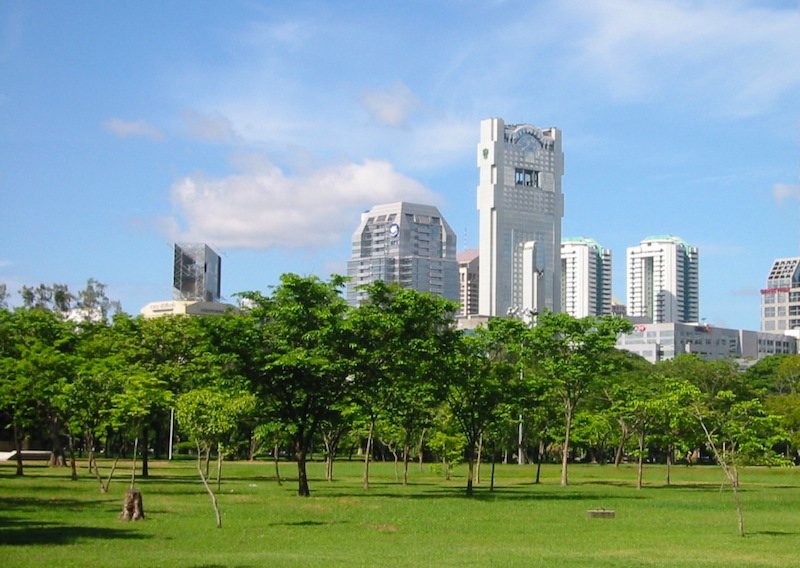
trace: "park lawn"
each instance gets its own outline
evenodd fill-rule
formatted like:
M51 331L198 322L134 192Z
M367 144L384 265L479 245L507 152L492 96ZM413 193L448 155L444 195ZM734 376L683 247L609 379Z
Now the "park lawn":
M558 466L545 465L540 485L532 484L535 466L498 465L495 491L489 491L489 467L485 465L473 499L463 496L465 466L456 468L452 480L446 481L429 466L411 468L411 483L406 488L396 481L393 464L372 463L370 490L361 487L361 463L337 462L334 482L325 482L323 463L309 463L312 498L297 497L294 464L282 463L283 485L277 484L272 463L225 463L219 502L224 526L217 530L211 505L191 461L151 462L149 479L137 479L147 519L133 523L117 520L130 478L129 464L120 466L108 494L100 494L97 482L82 468L79 481L70 482L68 469L51 469L38 464L27 467L25 477L15 477L13 463L0 466L0 566L179 566L184 567L365 566L797 566L800 541L800 473L793 468L748 468L741 475L747 537L738 537L734 501L720 469L713 466L673 467L671 486L666 486L664 466L647 466L643 490L635 489L635 466L572 465L569 487L560 487ZM615 518L587 518L587 509L614 509Z

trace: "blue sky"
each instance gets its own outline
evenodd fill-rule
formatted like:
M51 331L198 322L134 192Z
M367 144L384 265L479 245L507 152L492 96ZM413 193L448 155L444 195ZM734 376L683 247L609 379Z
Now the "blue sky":
M172 242L203 240L223 254L223 295L269 288L283 271L324 276L345 271L351 236L362 211L377 203L401 200L435 203L459 236L459 249L477 246L476 149L480 119L490 117L562 129L565 156L563 236L590 236L614 252L614 295L625 301L625 249L654 234L675 234L700 248L701 317L718 326L759 329L760 291L774 257L800 255L800 2L605 0L519 2L490 1L326 2L233 0L226 2L6 2L0 3L0 279L14 293L22 284L63 283L78 291L91 276L108 285L109 295L134 314L148 301L171 298Z

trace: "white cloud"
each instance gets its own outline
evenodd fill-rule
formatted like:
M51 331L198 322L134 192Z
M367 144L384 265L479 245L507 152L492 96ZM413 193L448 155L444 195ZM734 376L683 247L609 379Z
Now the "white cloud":
M162 140L164 137L163 133L156 127L144 121L129 121L117 118L113 118L103 122L103 127L108 131L120 137L140 136L156 140Z
M188 110L183 113L183 120L186 131L193 138L199 140L213 142L230 142L236 140L238 136L230 119L224 115L218 112L202 113L192 110Z
M382 124L390 126L402 126L406 124L411 113L419 104L419 98L404 84L398 83L389 89L377 91L368 91L363 94L362 99L363 104L373 118Z
M178 216L165 220L164 227L172 226L171 237L177 240L194 240L209 241L226 248L315 247L326 246L336 243L342 236L351 232L358 222L360 213L374 204L403 200L429 203L438 201L435 195L418 182L397 172L389 162L368 160L361 164L348 163L290 176L264 159L240 161L241 173L221 178L209 178L202 175L189 176L173 185L171 193Z
M656 94L667 96L677 93L707 102L716 102L715 112L744 115L760 113L789 91L800 87L800 67L786 63L800 60L800 43L796 40L800 25L800 11L769 9L738 2L678 2L663 0L593 0L584 2L566 4L566 16L572 24L579 23L579 39L573 61L578 71L600 81L608 93L620 99L643 100Z
M794 184L776 183L773 187L773 196L776 201L781 202L787 199L800 199L800 185Z

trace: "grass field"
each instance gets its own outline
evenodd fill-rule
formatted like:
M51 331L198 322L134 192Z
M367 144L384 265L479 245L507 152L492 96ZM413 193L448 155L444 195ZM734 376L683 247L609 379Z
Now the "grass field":
M145 521L127 522L117 520L131 473L121 466L107 494L100 494L97 482L82 469L79 481L69 481L67 469L28 466L25 477L15 477L13 463L0 464L0 566L229 567L298 566L344 567L373 566L800 566L800 472L793 469L751 468L742 473L746 537L738 537L735 510L729 486L721 490L722 472L714 466L673 468L672 485L664 485L665 470L658 465L646 468L644 489L636 490L634 466L572 465L570 487L560 488L557 465L544 466L541 485L533 485L534 466L498 465L495 491L489 492L488 466L473 498L463 496L465 466L456 469L452 481L445 481L427 466L421 471L414 465L409 487L396 482L393 464L373 463L370 490L362 490L360 463L337 462L335 482L324 482L324 463L310 463L311 498L297 498L294 478L277 485L272 463L225 463L219 500L224 527L217 530L211 505L191 461L151 462L151 478L136 481L144 497ZM588 518L586 511L597 508L614 509L616 518ZM287 463L282 470L288 478L294 474L294 464Z

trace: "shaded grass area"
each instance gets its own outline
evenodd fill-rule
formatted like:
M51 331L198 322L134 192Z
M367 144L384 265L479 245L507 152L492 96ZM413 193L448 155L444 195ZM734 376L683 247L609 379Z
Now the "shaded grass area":
M747 538L737 537L735 509L729 487L723 485L721 472L713 466L673 468L671 485L666 486L664 467L648 467L643 490L636 490L634 466L572 465L570 487L560 488L558 467L544 466L541 485L533 485L534 466L498 465L495 491L489 491L488 466L473 498L464 497L464 468L458 468L452 480L446 481L427 468L411 470L411 483L405 487L396 481L393 464L373 463L370 490L361 488L361 465L355 462L337 463L334 482L324 482L324 464L310 463L312 498L297 498L294 479L277 485L272 463L226 463L220 499L224 528L216 530L212 508L191 462L151 462L151 478L136 481L144 497L145 521L127 523L117 520L131 474L120 469L107 494L100 494L96 481L82 468L79 481L70 482L68 470L33 466L22 479L14 476L13 466L0 465L0 553L7 566L37 566L47 562L63 566L189 566L193 567L326 566L716 566L796 566L800 531L800 473L793 469L749 468L741 476ZM587 509L614 509L614 519L588 519ZM282 464L284 475L294 475L294 464Z

